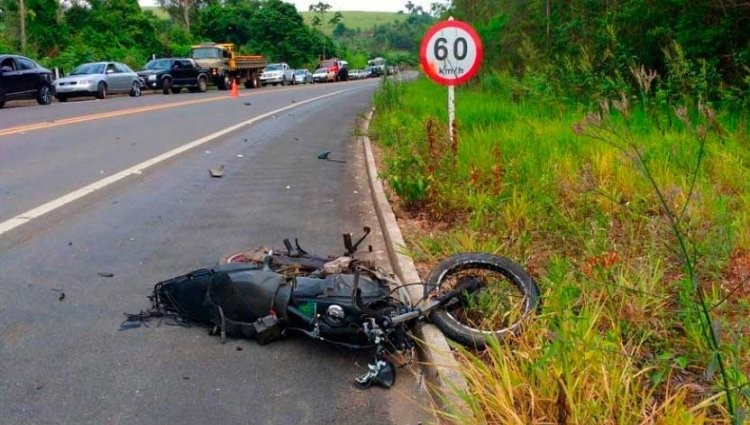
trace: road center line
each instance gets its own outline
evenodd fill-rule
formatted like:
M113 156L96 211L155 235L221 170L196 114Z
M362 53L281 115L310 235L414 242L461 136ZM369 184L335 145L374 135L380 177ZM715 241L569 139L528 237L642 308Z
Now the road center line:
M213 96L204 98L191 100L159 104L92 114L50 121L34 123L0 130L0 137L6 136L38 130L91 121L154 111L163 109L187 106L204 103L233 99L228 96ZM257 91L250 93L242 93L240 97L252 96L293 90L293 88L287 88L285 89L277 89L272 92L265 92Z
M16 216L0 223L0 235L10 231L28 222L82 198L89 194L111 185L131 175L139 175L146 169L225 135L269 117L312 102L358 89L357 87L337 91L295 103L285 107L272 111L263 114L201 138L133 166L83 187Z

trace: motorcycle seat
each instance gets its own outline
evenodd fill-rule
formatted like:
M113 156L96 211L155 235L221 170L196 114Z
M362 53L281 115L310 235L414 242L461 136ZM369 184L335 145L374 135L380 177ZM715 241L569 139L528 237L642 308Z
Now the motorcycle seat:
M318 296L322 294L326 286L326 280L317 278L298 277L296 280L296 285L293 291L293 296L298 297L305 297L310 298Z

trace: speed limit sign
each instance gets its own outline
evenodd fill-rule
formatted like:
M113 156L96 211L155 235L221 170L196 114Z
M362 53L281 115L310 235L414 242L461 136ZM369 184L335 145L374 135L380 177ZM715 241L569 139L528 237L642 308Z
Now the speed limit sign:
M480 66L483 54L483 49L480 37L472 27L466 23L454 20L450 20L434 25L427 33L422 41L420 55L422 67L427 75L439 84L450 86L463 84L472 78L477 72Z

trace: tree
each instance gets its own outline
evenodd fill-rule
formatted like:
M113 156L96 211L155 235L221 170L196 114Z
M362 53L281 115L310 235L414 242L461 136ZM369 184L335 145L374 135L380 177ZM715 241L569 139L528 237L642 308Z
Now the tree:
M333 31L333 36L336 37L342 37L347 31L348 30L345 24L340 22L336 26Z
M198 4L203 0L157 0L157 4L168 13L175 22L181 21L190 32L191 27L191 15L195 14L197 9L204 4ZM216 2L207 2L211 4Z
M19 0L19 20L20 34L21 52L26 53L26 46L27 42L26 37L26 15L25 0Z
M335 26L341 22L343 18L343 16L341 12L337 11L334 15L328 22L330 25Z
M314 12L317 16L317 20L313 19L314 22L317 22L317 25L313 25L319 27L325 22L325 16L332 7L329 3L323 3L322 1L315 4L311 4L309 7L309 11Z

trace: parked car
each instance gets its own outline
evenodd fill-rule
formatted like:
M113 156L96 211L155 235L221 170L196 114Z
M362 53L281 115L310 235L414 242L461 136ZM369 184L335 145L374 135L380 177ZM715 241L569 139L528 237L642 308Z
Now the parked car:
M294 71L294 84L304 84L313 83L313 78L311 73L306 69L299 69Z
M206 92L209 79L209 70L201 68L194 59L184 58L165 58L151 60L145 65L144 69L138 72L138 76L145 81L145 85L148 89L161 90L166 95L170 93L177 94L184 88L188 88L190 92Z
M320 68L313 73L313 82L317 83L324 82L332 82L336 81L336 73L333 71L331 71L327 68Z
M6 101L26 99L35 99L40 105L47 105L51 102L54 90L52 82L51 73L48 69L42 67L30 59L22 56L10 55L0 55L0 108L2 108Z
M72 71L69 76L55 80L55 95L59 101L66 102L69 98L79 96L94 96L99 99L105 99L109 93L127 93L134 97L141 96L141 82L137 74L126 65L118 62L97 62L93 63L82 64Z
M376 78L384 75L384 71L379 67L375 66L371 66L366 68L366 70L368 73L368 77L371 78Z
M274 63L276 64L271 64L266 67L260 77L261 84L264 86L270 84L276 85L279 84L286 85L292 83L294 78L294 71L285 63Z

